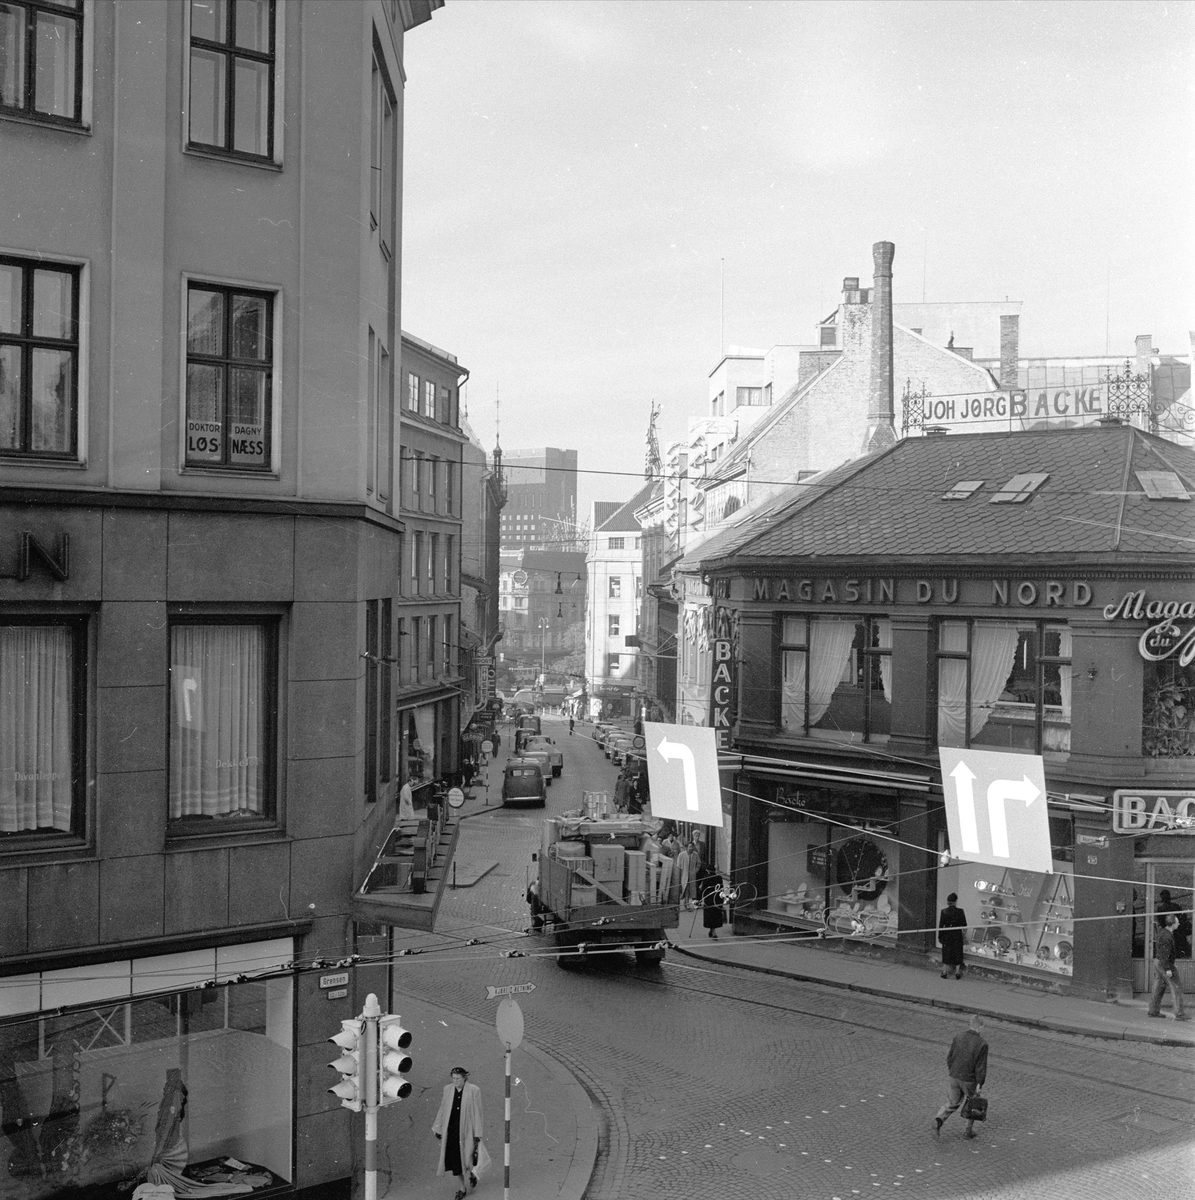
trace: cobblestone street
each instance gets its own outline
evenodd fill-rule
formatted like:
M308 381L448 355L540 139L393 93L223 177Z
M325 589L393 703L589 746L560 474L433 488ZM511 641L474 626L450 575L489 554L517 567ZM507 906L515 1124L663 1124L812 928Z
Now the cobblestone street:
M598 1162L586 1196L593 1200L635 1197L846 1197L905 1192L932 1198L1189 1197L1195 1188L1195 1087L1189 1051L1036 1032L989 1021L991 1118L971 1143L956 1116L935 1140L931 1121L946 1088L945 1050L964 1022L958 1015L699 963L671 953L662 969L637 968L630 956L610 955L579 971L563 972L549 959L501 958L501 950L540 950L540 939L504 936L526 927L525 868L538 844L539 816L499 811L467 821L460 852L500 863L474 887L448 894L434 943L444 950L399 962L397 989L489 1022L494 1008L461 982L535 982L537 991L522 998L528 1039L566 1064L587 1088L601 1113L603 1131ZM612 786L613 771L587 736L566 744L566 773L551 790L549 813L579 802L581 789ZM486 944L454 947L445 935Z

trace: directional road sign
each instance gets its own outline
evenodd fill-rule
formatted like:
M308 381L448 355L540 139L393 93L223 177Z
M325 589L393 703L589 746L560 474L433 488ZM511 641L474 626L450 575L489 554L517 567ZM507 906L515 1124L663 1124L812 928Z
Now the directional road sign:
M939 748L951 857L1013 869L1052 873L1052 861L1043 760L1041 756L954 748Z
M530 982L513 985L496 986L486 985L486 999L492 999L503 996L522 993L530 993L536 989L536 984Z
M652 816L720 827L723 823L715 731L709 727L645 723L644 731L651 798Z
M524 1023L520 1006L513 998L507 996L500 1002L496 1016L496 1028L500 1040L508 1052L518 1047L521 1043L524 1030Z

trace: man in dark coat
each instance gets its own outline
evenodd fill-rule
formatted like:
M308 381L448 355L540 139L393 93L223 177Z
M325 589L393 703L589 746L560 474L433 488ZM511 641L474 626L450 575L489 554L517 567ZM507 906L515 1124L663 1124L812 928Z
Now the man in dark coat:
M964 931L968 924L965 912L956 906L958 898L957 894L952 892L947 896L947 907L941 910L939 920L938 939L942 949L942 964L941 977L945 980L953 969L956 979L961 979L964 965L964 948L965 940Z
M985 1082L988 1059L988 1045L980 1032L985 1025L981 1016L972 1015L968 1029L960 1033L953 1039L948 1055L949 1091L947 1102L939 1110L934 1119L934 1136L939 1136L944 1121L968 1099L978 1094ZM968 1119L964 1136L969 1139L976 1137L973 1120Z
M1176 966L1175 938L1179 925L1179 918L1173 914L1166 914L1162 926L1155 929L1153 942L1154 954L1152 969L1154 982L1147 1011L1149 1017L1162 1018L1161 1002L1168 988L1172 996L1177 1021L1186 1021L1190 1019L1185 1013L1182 991L1177 978Z

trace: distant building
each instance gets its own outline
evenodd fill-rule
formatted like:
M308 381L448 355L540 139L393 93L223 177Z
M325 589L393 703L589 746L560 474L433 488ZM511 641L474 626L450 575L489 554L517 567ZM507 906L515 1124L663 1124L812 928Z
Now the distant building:
M587 591L587 569L585 552L576 550L522 549L505 551L501 556L498 599L503 635L498 647L501 661L508 666L540 669L583 648Z
M577 451L549 447L541 449L508 451L504 456L508 500L501 517L501 539L504 548L537 545L549 548L584 549L576 545L577 499Z

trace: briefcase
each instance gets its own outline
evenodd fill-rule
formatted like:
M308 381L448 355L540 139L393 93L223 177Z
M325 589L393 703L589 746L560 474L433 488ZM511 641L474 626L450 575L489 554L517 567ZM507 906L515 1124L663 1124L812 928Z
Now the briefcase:
M961 1112L962 1117L969 1121L977 1121L982 1122L986 1120L988 1105L988 1099L979 1095L967 1096L963 1104Z

